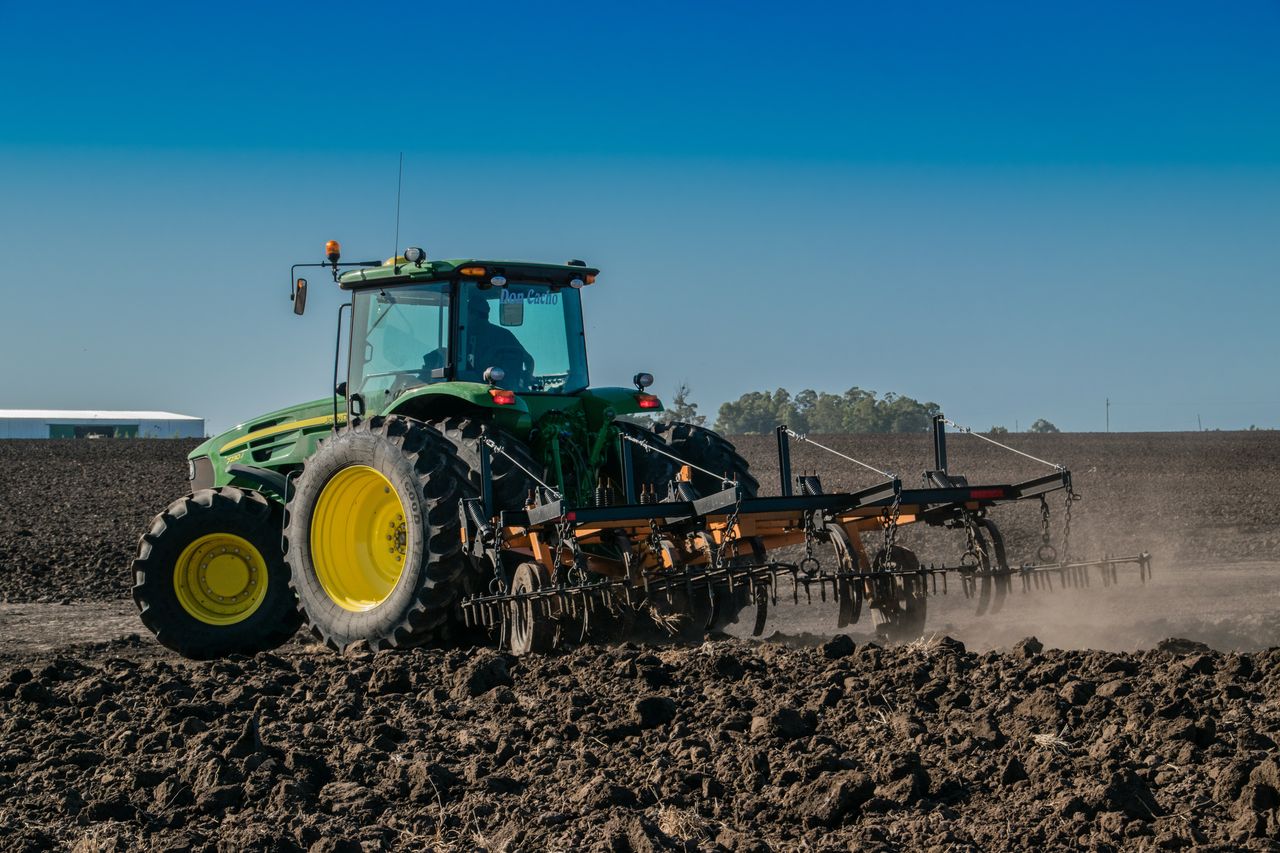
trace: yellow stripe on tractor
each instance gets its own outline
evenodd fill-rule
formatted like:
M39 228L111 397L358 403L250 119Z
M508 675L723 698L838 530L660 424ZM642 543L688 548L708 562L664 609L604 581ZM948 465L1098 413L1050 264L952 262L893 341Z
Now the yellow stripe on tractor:
M335 422L332 415L287 422L256 430L229 442L219 449L222 454L241 445L250 443L258 439L291 431L304 429L311 426L330 425ZM340 423L346 422L347 417L346 413L339 413L336 420Z

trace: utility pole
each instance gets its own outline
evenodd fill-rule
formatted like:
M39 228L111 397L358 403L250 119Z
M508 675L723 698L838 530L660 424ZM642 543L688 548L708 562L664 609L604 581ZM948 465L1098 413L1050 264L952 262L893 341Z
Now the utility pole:
M1203 427L1201 419L1201 415L1197 412L1197 419L1198 427L1199 431L1203 431Z
M1106 399L1106 432L1109 433L1109 417L1110 401L1108 396Z

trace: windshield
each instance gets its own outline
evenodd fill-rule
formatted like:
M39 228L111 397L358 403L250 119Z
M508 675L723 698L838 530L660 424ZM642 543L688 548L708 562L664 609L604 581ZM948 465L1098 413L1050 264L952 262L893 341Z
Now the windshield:
M371 410L376 412L405 389L445 379L450 331L449 306L449 283L443 282L354 293L349 387L352 393L360 393Z
M520 392L569 393L588 387L588 380L579 291L571 288L554 289L545 285L511 283L505 287L484 289L466 283L461 290L462 305L460 312L458 380L483 381L484 370L499 366L506 374L500 386Z

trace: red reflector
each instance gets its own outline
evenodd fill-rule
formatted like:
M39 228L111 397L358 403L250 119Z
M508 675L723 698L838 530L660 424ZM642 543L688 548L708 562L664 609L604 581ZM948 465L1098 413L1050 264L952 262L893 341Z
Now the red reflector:
M489 392L493 401L497 405L514 405L516 402L516 397L513 391L505 389L490 388Z
M572 512L565 513L564 518L565 520L571 522L576 521L576 512Z
M650 394L637 394L636 399L638 404L641 409L655 409L660 408L661 404L658 397Z
M1004 489L995 488L991 489L970 489L970 498L978 500L987 499L999 499L1004 497L1005 493Z

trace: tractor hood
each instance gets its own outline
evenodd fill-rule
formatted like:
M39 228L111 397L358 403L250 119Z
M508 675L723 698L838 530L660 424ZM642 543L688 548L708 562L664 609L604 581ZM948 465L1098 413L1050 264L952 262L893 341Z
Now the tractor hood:
M234 454L248 446L270 438L317 427L331 429L333 422L333 398L299 404L268 413L237 425L226 431L207 440L190 452L189 459L205 456ZM346 420L345 401L337 397L339 425Z

